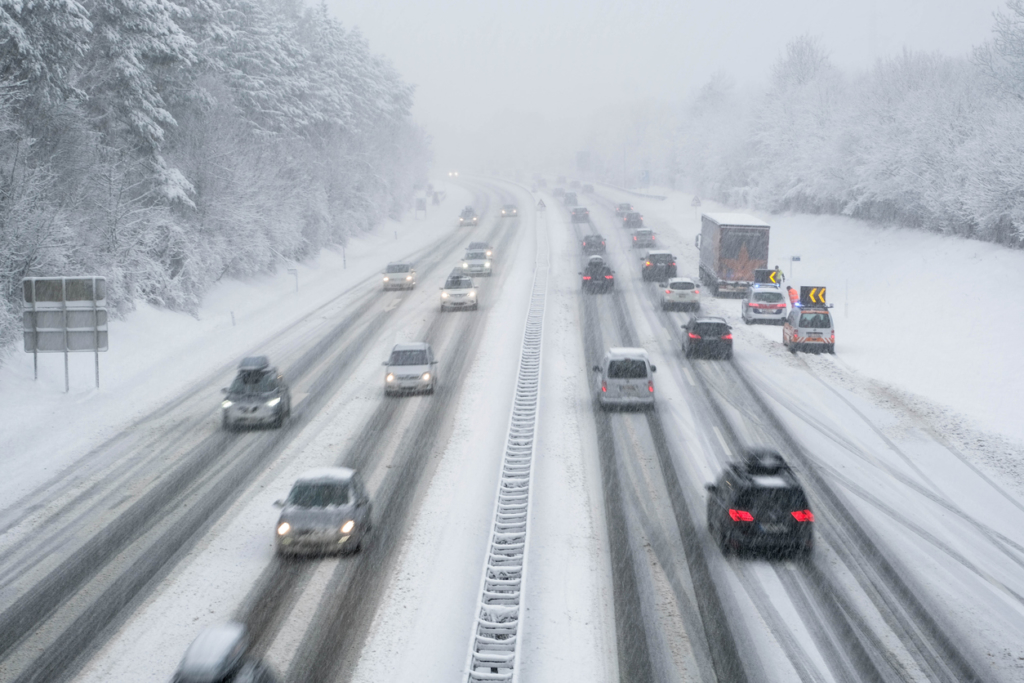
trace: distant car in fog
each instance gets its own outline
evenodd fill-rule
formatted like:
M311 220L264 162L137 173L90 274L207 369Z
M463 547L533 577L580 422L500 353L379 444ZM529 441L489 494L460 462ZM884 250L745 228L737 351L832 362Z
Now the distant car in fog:
M448 174L449 177L458 177L458 175L459 175L457 171L450 171Z
M231 622L205 627L189 646L172 679L173 683L279 683L279 679L269 667L250 654L246 628L242 623Z
M281 427L284 421L291 413L291 400L290 389L278 369L270 366L269 359L265 356L245 357L239 364L236 376L228 388L222 390L226 397L221 401L222 427L228 431L241 427L268 425L275 427Z
M634 229L639 228L643 226L643 217L639 212L631 211L622 214L623 226L627 228Z
M386 395L406 393L433 393L438 380L435 367L437 363L430 345L424 342L414 342L415 343L398 344L394 346L388 360L383 363L385 370L384 386Z
M584 254L596 254L605 253L606 249L606 244L604 238L599 234L591 234L585 236L582 241L582 247Z
M445 284L442 288L440 308L442 312L454 309L478 310L477 290L471 278L467 276L452 275L448 277Z
M615 216L621 218L625 214L633 211L633 206L629 203L618 203L615 208Z
M765 449L748 449L740 462L730 463L714 484L707 484L707 527L723 553L747 550L759 550L774 554L809 554L814 546L813 529L814 517L803 489L792 471L778 453Z
M507 204L502 207L501 213L503 217L518 217L518 211L517 207L513 204Z
M574 207L571 211L571 223L589 223L590 219L589 210L585 207Z
M656 367L650 363L647 352L641 348L612 347L608 350L600 364L593 367L594 372L598 374L597 396L600 408L621 407L652 408L655 402L655 392L653 378Z
M472 225L474 226L478 224L479 217L478 216L472 207L468 206L461 212L459 219L460 225Z
M650 248L655 246L655 236L652 230L648 228L639 228L631 232L632 242L631 244L632 248Z
M584 293L606 293L614 289L614 273L601 256L594 255L589 258L582 272L580 272L582 289Z
M415 276L415 271L412 265L407 263L390 263L386 266L383 276L383 290L400 289L413 289L416 283Z
M677 276L677 269L675 257L670 252L663 250L651 250L643 257L642 276L643 281L666 281L670 278Z
M661 298L663 310L679 309L696 311L700 309L700 292L695 282L689 278L671 278L666 282L661 284L662 290Z
M484 251L487 257L493 260L494 256L494 251L492 246L486 242L470 242L466 249L468 251Z
M695 356L724 359L728 360L732 358L733 348L733 337L731 328L722 317L699 317L693 316L683 327L682 350L687 359Z
M358 551L371 528L371 502L361 478L354 470L342 467L322 467L305 472L296 480L286 499L274 503L282 509L276 528L276 552L282 555L303 553L328 554Z
M555 187L552 191L552 195L557 198L564 197L565 195L565 190L561 187Z
M578 198L576 192L566 192L563 198L563 201L566 206L574 206L578 204Z
M582 192L585 193L593 193L594 191L594 186L591 184L584 184L582 187Z

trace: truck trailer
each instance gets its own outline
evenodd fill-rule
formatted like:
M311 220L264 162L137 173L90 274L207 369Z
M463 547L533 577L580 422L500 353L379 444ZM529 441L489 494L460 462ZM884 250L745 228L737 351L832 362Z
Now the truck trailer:
M695 245L700 251L700 279L716 296L722 293L742 295L754 281L755 270L767 268L770 226L759 219L743 214L709 213L702 215L702 232L696 237Z

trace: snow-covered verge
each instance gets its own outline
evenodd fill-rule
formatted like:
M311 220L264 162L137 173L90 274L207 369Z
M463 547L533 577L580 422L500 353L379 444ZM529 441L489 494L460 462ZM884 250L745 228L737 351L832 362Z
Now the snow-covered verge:
M797 214L751 213L772 225L769 266L780 265L790 286L826 285L836 321L836 363L822 370L833 380L863 394L880 406L900 409L1005 475L1016 490L1024 490L1024 421L1020 420L1024 397L1024 356L1018 349L1024 334L1024 306L1012 293L1024 267L1024 253L983 242L879 225L843 217ZM700 212L728 209L705 199L699 210L691 207L692 195L654 187L649 192L669 197L662 202L610 190L604 193L615 201L632 201L661 236L662 247L671 249L681 260L681 275L696 276L697 251L694 246ZM734 324L738 322L739 301L723 299L706 310L727 313ZM769 343L781 345L781 329L772 325L751 327Z
M367 278L380 272L388 261L403 259L452 231L457 208L472 202L468 190L449 186L448 200L424 220L414 220L410 213L401 221L388 221L367 234L351 240L345 251L327 250L308 262L282 264L275 275L223 281L208 293L196 317L144 304L123 319L110 321L110 351L100 354L100 389L95 388L93 353L70 354L70 393L64 394L64 370L62 354L40 354L38 381L34 381L32 356L17 349L0 369L0 443L4 443L3 472L0 495L8 506L66 468L91 450L212 373L223 370L226 385L236 359L256 351L305 316ZM298 292L295 277L287 272L290 267L298 271Z

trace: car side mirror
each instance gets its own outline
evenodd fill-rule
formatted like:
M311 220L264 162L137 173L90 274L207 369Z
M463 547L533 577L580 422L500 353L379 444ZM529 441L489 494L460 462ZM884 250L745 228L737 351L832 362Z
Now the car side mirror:
M438 361L436 360L432 360L430 363L431 365L438 364Z
M701 236L699 233L695 238L695 246L696 248L700 248L701 240Z
M385 361L381 363L381 365L386 367L388 365L388 361Z
M221 391L221 393L226 394L228 393L228 389L226 388L222 388Z
M651 366L651 370L652 372L656 372L657 370L656 366L652 365Z
M659 283L659 285L658 286L662 288L667 287L667 283Z
M600 372L601 370L600 366L595 365L592 369L593 369L594 372Z
M709 492L713 493L717 491L717 486L714 484L705 484L705 489Z
M278 500L273 503L273 506L279 508L283 508L284 506L284 500Z

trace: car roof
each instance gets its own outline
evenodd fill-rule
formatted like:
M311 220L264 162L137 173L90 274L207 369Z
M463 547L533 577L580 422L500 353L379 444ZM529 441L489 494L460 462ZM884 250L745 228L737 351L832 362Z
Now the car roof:
M237 664L247 645L246 627L242 624L234 622L209 626L204 629L189 646L178 668L178 674L184 676L189 680L206 681L219 680L230 672L231 667Z
M720 317L703 316L701 317L696 317L691 319L691 322L696 323L719 323L728 325L725 319Z
M780 290L782 285L775 283L753 283L751 286L752 289L771 289Z
M269 360L267 356L252 356L248 357L244 357L240 362L238 368L239 371L250 371L265 370L269 368Z
M426 350L430 349L430 345L425 342L410 342L412 343L395 344L392 351L417 350Z
M390 262L386 265L389 267L394 266L404 266L411 267L412 264L408 262L402 261L398 261L400 262Z
M488 248L490 245L486 242L471 242L467 247L467 249Z
M355 475L355 470L344 467L322 467L309 470L300 475L296 480L296 483L302 482L325 481L348 481Z
M649 356L645 349L637 347L612 347L608 349L607 355L608 357L617 359L622 358L642 358L649 361Z
M684 277L672 277L667 280L668 283L677 282L685 282L693 284L696 284L692 278Z
M603 239L602 235L598 233L592 233L594 234L589 234L584 236L584 239L593 238L598 238Z
M802 306L799 310L803 313L830 313L830 309L825 307L812 307Z
M671 252L667 250L651 250L647 252L647 256L660 255L667 255L672 256Z
M460 282L467 280L472 282L472 278L468 276L452 274L448 277L446 281L446 285L453 280L456 280Z

